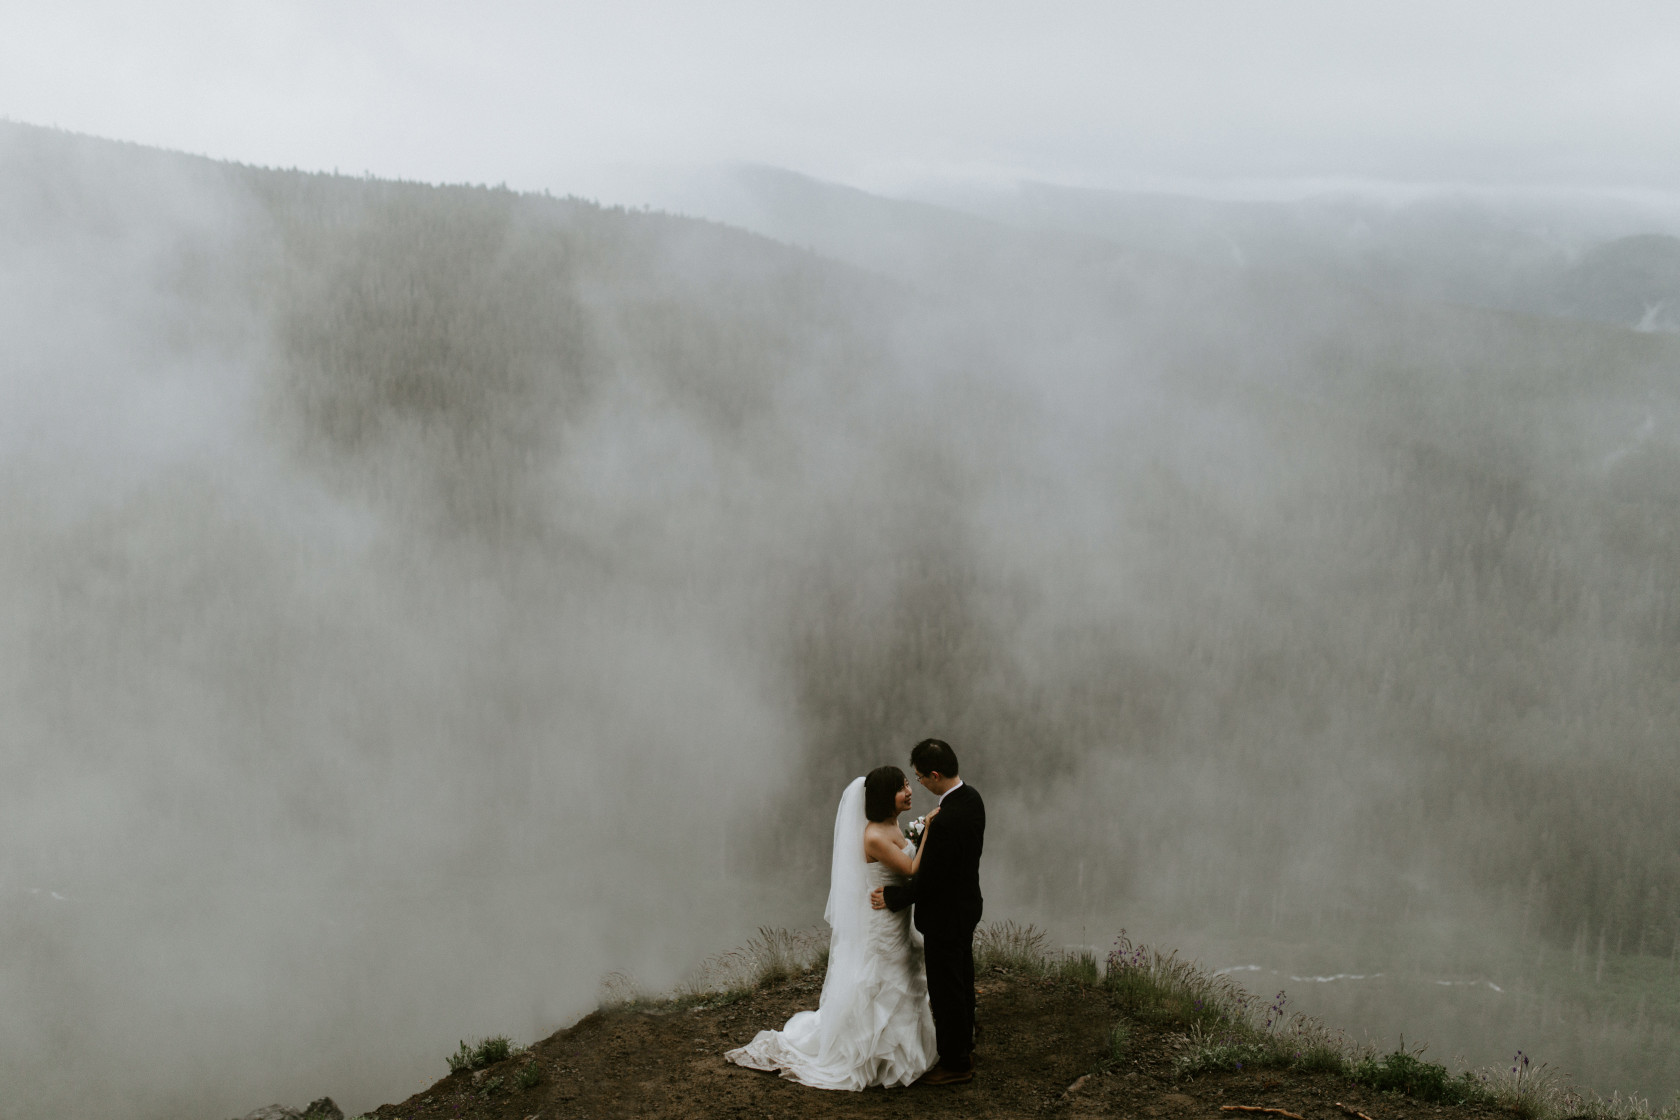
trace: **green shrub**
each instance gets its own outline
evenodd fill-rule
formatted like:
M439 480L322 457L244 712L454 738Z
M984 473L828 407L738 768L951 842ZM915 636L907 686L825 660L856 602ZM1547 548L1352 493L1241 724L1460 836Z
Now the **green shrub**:
M1492 1099L1490 1093L1476 1077L1467 1071L1454 1077L1440 1064L1427 1062L1403 1048L1382 1057L1368 1056L1353 1066L1349 1073L1351 1079L1378 1091L1408 1096L1423 1102L1454 1105L1486 1102Z
M1309 1045L1302 1050L1291 1068L1307 1073L1325 1073L1344 1074L1348 1072L1349 1064L1346 1056L1342 1050L1336 1047L1320 1045Z

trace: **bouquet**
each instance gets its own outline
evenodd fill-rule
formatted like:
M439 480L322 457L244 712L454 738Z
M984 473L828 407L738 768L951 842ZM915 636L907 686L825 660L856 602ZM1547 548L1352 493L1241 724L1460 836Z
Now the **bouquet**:
M912 844L919 848L926 829L926 819L924 815L909 822L904 829L905 834Z

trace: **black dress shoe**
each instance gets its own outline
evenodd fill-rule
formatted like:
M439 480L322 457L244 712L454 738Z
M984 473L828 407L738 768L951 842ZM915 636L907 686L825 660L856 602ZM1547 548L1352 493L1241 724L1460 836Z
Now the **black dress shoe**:
M965 1070L954 1070L942 1065L936 1065L914 1083L918 1084L936 1086L952 1085L966 1083L973 1080L974 1074L972 1066Z

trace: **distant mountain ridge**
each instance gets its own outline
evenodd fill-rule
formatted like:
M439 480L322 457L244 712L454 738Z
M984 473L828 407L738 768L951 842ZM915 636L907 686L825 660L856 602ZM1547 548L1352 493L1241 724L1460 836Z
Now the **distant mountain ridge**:
M1390 295L1599 321L1646 330L1678 330L1674 263L1656 243L1676 241L1665 229L1680 222L1653 208L1595 200L1504 203L1451 194L1402 204L1336 194L1296 201L1239 201L1022 183L1014 189L901 198L876 195L771 167L749 166L716 169L664 188L663 203L897 276L987 275L1048 254L1075 262L1119 250L1173 267L1328 277Z
M1566 316L1654 330L1645 307L1672 298L1672 276L1646 259L1611 246L1648 237L1673 241L1666 231L1680 227L1673 213L1586 198L1576 202L1500 202L1448 194L1407 203L1386 203L1350 195L1308 198L1293 202L1243 202L1067 188L1028 182L1012 195L976 196L975 209L1025 226L1078 231L1238 268L1331 274L1377 291L1414 298Z

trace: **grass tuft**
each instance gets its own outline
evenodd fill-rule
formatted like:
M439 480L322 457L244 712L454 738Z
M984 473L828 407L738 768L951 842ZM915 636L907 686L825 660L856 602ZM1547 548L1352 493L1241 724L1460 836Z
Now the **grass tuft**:
M1326 1029L1317 1019L1287 1012L1287 994L1281 991L1266 1005L1229 978L1210 972L1197 963L1132 942L1123 929L1109 954L1102 982L1130 1017L1185 1031L1187 1045L1174 1061L1175 1076L1188 1077L1215 1071L1289 1068L1309 1072L1347 1073L1352 1062L1364 1052L1339 1033Z
M645 1002L647 998L639 983L632 974L624 971L614 971L607 974L600 982L600 993L599 1007L604 1008L626 1007Z
M1037 976L1046 973L1049 954L1045 944L1046 934L1030 924L1023 926L1010 921L985 925L976 930L974 941L975 970L982 972L1001 972Z
M1056 979L1083 987L1097 987L1102 980L1095 954L1089 951L1067 952L1054 962L1051 969Z
M692 976L679 987L676 1001L713 1006L734 1002L762 988L782 983L814 968L826 967L828 942L826 933L814 930L794 931L780 928L760 927L756 936L744 945L704 961Z
M1536 1065L1520 1049L1513 1057L1509 1065L1485 1068L1474 1078L1486 1097L1523 1120L1539 1120L1590 1113L1591 1107L1557 1070L1544 1063ZM1597 1105L1603 1106L1607 1103L1600 1100Z
M1109 1034L1109 1046L1107 1058L1109 1063L1113 1064L1123 1060L1128 1052L1131 1042L1131 1025L1123 1019L1115 1023Z
M634 1009L670 1011L725 1006L745 998L763 988L779 984L814 970L826 969L828 954L828 933L824 930L791 930L763 926L747 944L707 959L668 996L650 996L628 972L610 972L601 982L601 1009Z
M1239 1072L1245 1069L1274 1068L1288 1065L1288 1059L1254 1032L1232 1025L1213 1031L1205 1030L1202 1023L1193 1023L1188 1034L1190 1048L1175 1061L1174 1074L1180 1077L1190 1077L1213 1072Z
M809 932L797 932L778 928L760 927L758 935L743 948L749 974L755 987L764 987L784 982L806 970L816 957L818 946L817 935ZM826 948L826 937L821 941Z
M541 1065L537 1061L533 1060L524 1065L515 1075L513 1083L515 1090L522 1091L530 1089L541 1083L543 1077Z
M506 1060L512 1052L511 1040L505 1036L491 1036L471 1045L464 1040L460 1041L458 1051L446 1057L451 1073L478 1070Z
M1579 1106L1578 1113L1589 1120L1680 1120L1680 1091L1669 1104L1659 1111L1653 1111L1649 1099L1633 1094L1624 1097L1618 1090L1608 1100L1596 1097L1589 1101L1582 1101Z
M1249 1023L1252 996L1229 978L1212 974L1195 962L1178 959L1176 952L1166 953L1130 941L1123 929L1107 959L1104 984L1115 994L1122 1008L1136 1017L1165 1025L1198 1026L1206 1030Z

